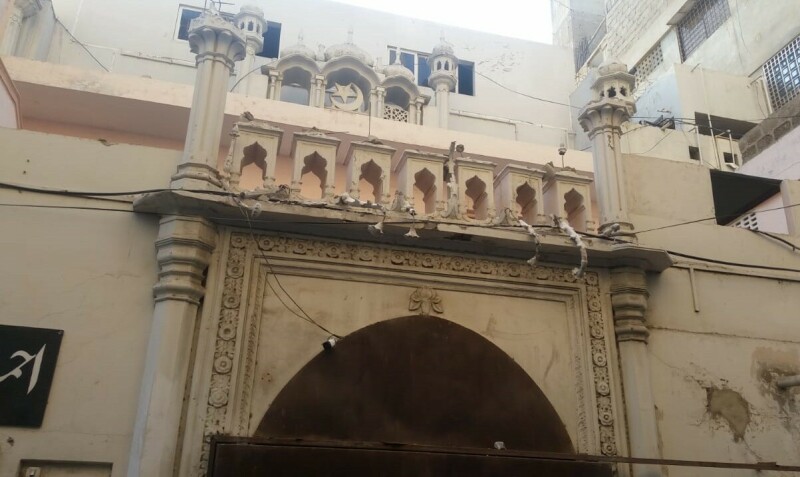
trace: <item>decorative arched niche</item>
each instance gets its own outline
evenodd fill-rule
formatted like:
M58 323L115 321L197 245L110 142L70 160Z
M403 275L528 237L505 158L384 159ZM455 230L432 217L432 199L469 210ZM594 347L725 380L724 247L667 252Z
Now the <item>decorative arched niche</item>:
M414 207L419 215L430 215L434 214L443 207L442 190L444 185L442 177L444 165L446 159L445 155L406 150L396 167L398 189L403 195Z
M481 221L492 219L495 215L494 189L492 185L494 180L493 171L496 165L491 162L459 157L456 161L456 172L458 183L458 192L459 212L461 217L472 220Z
M340 140L327 136L317 130L311 130L294 134L292 147L293 169L292 180L290 190L295 197L316 200L320 199L330 201L334 198L335 169L337 152Z
M369 114L372 102L373 91L379 83L379 79L376 73L370 67L353 57L345 56L331 60L323 67L322 74L325 78L324 87L325 91L324 104L326 108L359 113Z
M378 111L378 115L384 119L415 124L420 123L417 119L419 116L418 103L422 102L422 97L418 87L406 77L400 76L395 76L385 79L381 86L384 88L383 107L383 111Z
M591 185L593 180L570 171L562 170L550 176L543 186L543 193L546 213L564 218L578 232L593 231L595 226L593 215L591 199Z
M363 200L388 206L391 198L390 182L391 158L396 150L388 146L371 142L352 142L344 163L347 169L348 191L351 196Z
M500 172L495 180L495 196L497 211L508 209L512 211L514 216L532 225L550 223L544 215L544 202L542 189L543 171L529 168L521 165L509 164Z
M291 54L278 60L270 66L272 81L275 83L270 85L270 98L282 101L305 105L313 105L314 99L314 79L319 73L319 68L315 62L303 55L297 54Z
M498 347L477 333L447 320L429 316L413 316L384 321L362 328L339 341L331 351L318 354L291 379L271 404L256 430L255 437L287 438L317 441L386 442L461 448L491 448L495 441L502 440L508 449L573 453L574 448L563 422L541 389L515 361Z

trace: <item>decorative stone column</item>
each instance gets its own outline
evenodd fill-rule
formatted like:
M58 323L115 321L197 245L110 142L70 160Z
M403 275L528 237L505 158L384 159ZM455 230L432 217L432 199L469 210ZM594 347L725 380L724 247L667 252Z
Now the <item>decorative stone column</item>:
M206 12L191 22L189 32L189 40L191 51L197 54L197 73L193 99L183 157L176 173L172 178L171 187L177 189L194 189L203 190L220 188L221 184L217 165L229 78L234 67L234 62L244 58L246 41L244 33L219 15L212 12Z
M615 330L618 345L625 400L631 456L643 458L660 458L654 401L651 387L650 366L647 344L649 333L645 323L648 294L645 271L634 266L611 269L611 293ZM662 477L661 467L657 465L637 465L632 465L634 477Z
M418 97L416 99L411 107L413 111L413 124L422 125L423 121L423 108L425 104L425 97Z
M384 117L384 109L386 93L386 89L380 86L375 88L376 96L375 117L382 118Z
M325 104L325 76L320 74L314 76L314 85L312 99L313 97L313 102L312 106L320 108L324 108Z
M258 7L250 5L244 5L234 19L234 23L244 32L246 40L245 56L241 62L237 76L237 85L235 91L246 95L250 93L249 87L251 75L256 55L262 51L264 46L263 35L267 29L267 23L264 17L263 11Z
M620 145L621 127L635 112L635 105L631 95L634 85L635 78L627 72L627 67L623 64L611 61L605 63L598 68L598 76L592 87L595 98L586 105L578 119L581 125L593 143L595 186L600 212L600 223L599 232L604 233L611 224L618 223L623 231L634 230L628 218L623 161Z
M431 72L428 81L429 86L435 90L436 104L438 109L439 125L440 128L448 128L449 116L449 93L455 89L457 82L457 71L458 61L454 53L453 46L447 43L442 36L440 44L435 47L428 58L428 62Z
M0 54L9 56L17 54L17 47L24 33L23 26L26 20L36 15L43 7L42 0L15 0L10 10L10 17L6 27Z
M199 306L205 291L203 285L205 270L209 264L216 241L216 232L212 224L201 218L169 216L162 218L156 244L160 278L154 288L155 304L131 448L128 476L173 477L184 400Z

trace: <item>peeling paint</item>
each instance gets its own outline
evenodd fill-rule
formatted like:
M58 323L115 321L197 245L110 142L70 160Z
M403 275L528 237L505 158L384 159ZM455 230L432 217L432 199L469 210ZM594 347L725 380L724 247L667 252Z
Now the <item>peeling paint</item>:
M707 395L707 412L715 419L721 419L727 423L734 437L734 441L738 442L742 441L748 426L751 420L750 405L738 392L726 388L706 387Z

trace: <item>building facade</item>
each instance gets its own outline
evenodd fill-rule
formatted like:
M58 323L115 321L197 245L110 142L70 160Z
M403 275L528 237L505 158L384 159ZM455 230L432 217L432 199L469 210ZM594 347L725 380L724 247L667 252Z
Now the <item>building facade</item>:
M597 67L580 111L520 105L521 98L487 94L504 66L515 79L532 67L531 82L552 87L521 91L537 98L573 87L571 51L455 30L420 23L408 37L374 25L363 38L357 26L322 49L310 46L332 32L337 8L364 16L360 24L407 26L418 22L318 2L241 6L228 13L211 8L182 23L185 7L174 3L148 23L133 21L134 10L155 12L169 2L84 2L31 2L41 13L24 16L26 1L11 4L13 55L2 56L4 128L0 130L0 212L4 226L0 281L2 315L0 396L11 406L29 406L32 414L6 413L0 426L0 474L29 476L372 475L628 475L632 476L787 475L798 472L800 329L795 322L800 266L797 254L800 182L784 179L785 200L776 205L792 226L772 237L716 223L730 201L730 175L714 175L702 164L624 152L625 132L636 115L635 78L623 63L607 61ZM507 131L465 125L464 117L498 125L516 118L565 127L557 134L505 136ZM270 24L292 33L274 58L257 57L268 42ZM458 93L463 61L474 62L474 96ZM31 30L52 24L50 49L30 48ZM588 152L572 149L573 119L591 144ZM530 58L558 55L557 65L539 73ZM429 69L427 86L419 84L421 53ZM326 10L329 15L309 15L309 4ZM473 100L470 116L454 114ZM507 54L489 50L504 43Z

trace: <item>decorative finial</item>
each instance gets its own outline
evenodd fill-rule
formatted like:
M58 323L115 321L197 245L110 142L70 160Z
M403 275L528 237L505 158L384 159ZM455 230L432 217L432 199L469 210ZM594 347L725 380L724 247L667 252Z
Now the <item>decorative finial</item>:
M395 49L395 61L392 63L395 65L402 65L400 59L400 49L401 48L397 47Z
M218 14L220 10L216 3L217 0L210 0L206 2L207 8L210 12L214 14Z
M352 26L350 26L348 30L348 36L347 43L349 44L353 44L353 35L354 31Z

